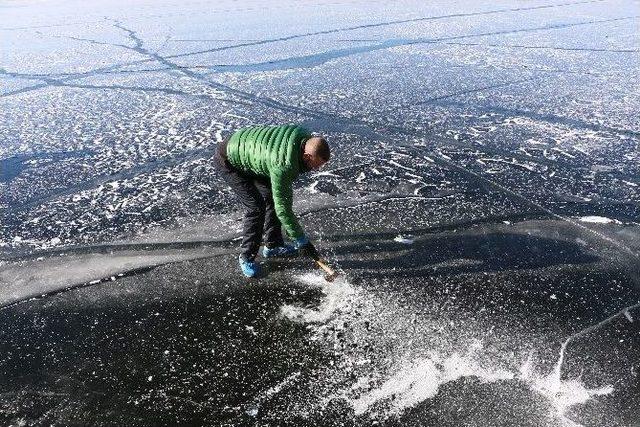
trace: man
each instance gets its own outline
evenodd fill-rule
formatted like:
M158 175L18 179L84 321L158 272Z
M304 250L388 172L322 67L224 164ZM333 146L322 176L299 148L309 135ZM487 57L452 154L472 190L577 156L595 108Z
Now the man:
M299 174L322 167L330 159L330 150L325 138L312 136L306 129L295 125L281 126L254 126L238 130L219 144L214 158L216 167L224 180L231 187L246 210L243 223L243 236L239 261L242 273L248 277L257 277L260 271L259 266L255 260L264 234L264 247L262 253L264 257L290 256L298 252L317 260L319 256L315 248L305 235L292 209L293 194L292 183ZM294 242L294 246L285 245L282 234L282 226Z

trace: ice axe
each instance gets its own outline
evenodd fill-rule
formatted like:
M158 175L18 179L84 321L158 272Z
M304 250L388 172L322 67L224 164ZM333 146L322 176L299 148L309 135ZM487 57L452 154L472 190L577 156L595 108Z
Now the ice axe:
M325 261L319 258L315 259L314 260L319 267L326 273L325 277L324 277L327 282L332 282L337 276L338 275L336 271L331 268Z
M329 266L325 260L321 258L315 247L308 241L303 245L299 249L300 253L307 256L311 257L315 262L326 274L324 278L328 282L332 282L337 276L336 271Z

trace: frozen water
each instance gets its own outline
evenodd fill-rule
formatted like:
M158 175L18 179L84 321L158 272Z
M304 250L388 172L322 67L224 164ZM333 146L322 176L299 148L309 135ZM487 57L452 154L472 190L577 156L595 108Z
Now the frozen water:
M629 426L638 421L638 303L640 299L640 120L638 4L633 0L485 1L464 2L351 0L306 2L250 0L217 2L20 0L0 4L0 290L2 328L0 411L8 424L88 424L235 425L460 425L472 420L478 425ZM266 278L246 283L238 275L235 256L242 216L233 195L217 175L211 160L217 143L239 126L297 122L329 138L334 155L326 169L296 180L294 207L310 237L346 274L328 284L307 260L265 261Z

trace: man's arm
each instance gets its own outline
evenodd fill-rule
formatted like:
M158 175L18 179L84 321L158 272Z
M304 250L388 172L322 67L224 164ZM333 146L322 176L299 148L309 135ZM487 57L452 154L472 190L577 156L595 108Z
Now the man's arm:
M287 234L291 238L295 240L304 236L304 232L292 208L293 198L293 192L292 187L293 177L291 172L277 168L270 173L271 186L273 201L276 214Z

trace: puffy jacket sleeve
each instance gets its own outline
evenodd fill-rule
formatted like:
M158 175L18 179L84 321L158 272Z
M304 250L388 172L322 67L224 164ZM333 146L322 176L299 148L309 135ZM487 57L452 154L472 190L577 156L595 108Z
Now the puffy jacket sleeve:
M296 217L292 207L293 199L293 193L292 184L294 177L294 173L286 168L274 168L270 173L271 184L273 201L276 214L287 234L290 238L295 239L304 235L303 230Z

